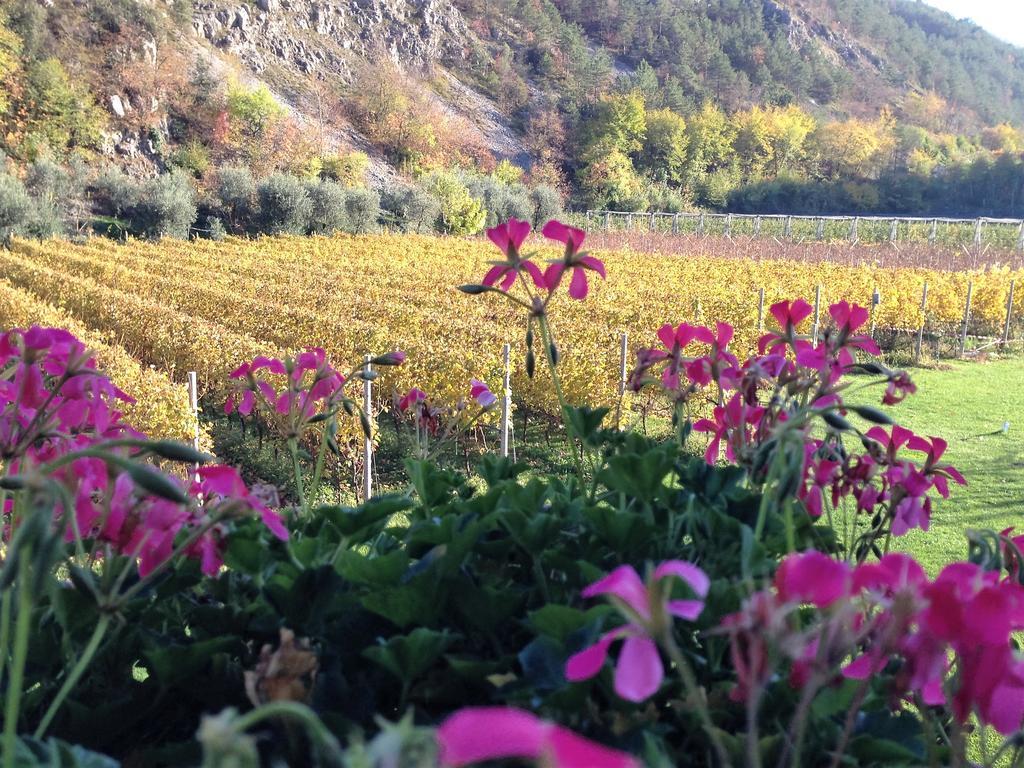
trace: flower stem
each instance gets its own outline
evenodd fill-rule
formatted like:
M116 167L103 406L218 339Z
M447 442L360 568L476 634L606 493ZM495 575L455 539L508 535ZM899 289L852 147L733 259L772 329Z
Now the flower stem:
M698 684L691 667L676 643L670 626L662 633L661 640L662 646L678 670L689 698L695 703L698 715L716 753L722 768L731 768L731 760L718 734L708 711L706 697L703 690Z
M18 578L18 609L10 676L4 710L3 749L3 768L14 768L15 763L17 732L25 668L28 654L28 644L32 621L32 612L33 606L29 572L31 556L31 549L27 548L19 554L20 558Z
M298 501L301 512L306 513L306 503L304 491L302 471L298 454L298 444L295 438L288 439L288 448L291 457Z
M37 739L43 738L50 724L62 705L64 701L76 685L90 664L104 637L111 621L111 615L103 612L88 642L75 665L39 723L33 735Z
M233 726L237 732L243 732L262 721L272 717L284 717L298 722L304 725L312 740L320 746L335 765L342 765L342 750L336 738L307 706L291 701L280 700L267 703L239 717L234 721Z
M577 436L568 417L569 407L565 398L552 349L552 336L546 315L541 314L538 319L542 340L552 379L561 410L562 419L566 430L570 451L581 487L585 478L581 461L576 451L576 442Z
M2 682L8 656L8 648L10 641L11 618L12 602L12 593L11 589L5 589L0 600L0 689L2 689Z

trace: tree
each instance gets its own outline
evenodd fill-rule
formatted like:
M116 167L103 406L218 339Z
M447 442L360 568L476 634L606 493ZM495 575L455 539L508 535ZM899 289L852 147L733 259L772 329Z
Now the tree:
M619 148L610 144L596 146L590 160L578 171L578 179L581 190L592 207L602 209L625 210L643 210L646 205L643 181L636 172L630 158Z
M586 153L589 148L599 144L613 147L629 157L642 149L646 131L646 113L644 99L640 91L633 91L625 94L611 94L603 96L594 107L593 114L588 116L581 128L581 142Z
M686 129L686 122L683 117L667 108L648 112L646 116L647 130L639 166L655 178L677 184L682 183L687 159L688 137Z
M688 184L695 185L709 174L732 165L734 154L732 144L735 134L735 128L721 109L710 102L705 102L699 111L690 116L687 122L687 132L688 138L686 175Z
M876 177L887 165L895 148L895 137L890 123L884 119L868 121L853 118L820 125L810 139L817 158L821 175L829 180L842 177L857 179Z

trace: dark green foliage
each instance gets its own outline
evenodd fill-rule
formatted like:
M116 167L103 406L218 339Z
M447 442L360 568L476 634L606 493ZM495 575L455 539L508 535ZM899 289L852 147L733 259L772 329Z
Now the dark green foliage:
M541 228L547 221L559 218L563 212L563 201L560 192L550 185L541 184L530 189L529 193L533 208L533 216L532 223L535 228Z
M256 224L260 232L271 234L304 234L309 226L313 205L305 186L297 177L282 173L275 173L259 182L256 191L258 206L256 217Z
M428 191L419 186L411 185L403 185L390 188L381 196L381 207L387 222L402 232L425 233L433 232L441 211L440 201Z
M371 233L378 230L381 211L379 194L372 190L360 187L356 187L345 190L346 231L356 234Z
M230 165L217 168L215 191L222 217L228 229L235 234L244 230L255 212L256 183L251 172L247 167L238 165Z
M349 220L346 204L346 189L336 182L327 180L321 180L307 183L306 190L311 202L311 211L309 221L309 230L311 234L328 235L337 232L344 231L348 228Z

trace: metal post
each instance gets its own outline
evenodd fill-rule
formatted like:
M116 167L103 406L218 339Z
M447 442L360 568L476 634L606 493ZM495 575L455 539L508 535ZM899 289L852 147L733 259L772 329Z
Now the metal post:
M822 288L820 284L816 286L815 293L814 309L812 335L812 343L817 346L819 334L820 309L821 293Z
M965 353L966 341L970 318L971 303L973 290L973 281L969 281L962 328L960 342L959 357L963 357Z
M974 246L980 246L982 242L982 219L978 218L975 222L974 235Z
M1015 280L1011 280L1010 285L1007 303L1007 309L1003 337L1003 343L1007 344L1009 340L1013 307L1015 287Z
M937 239L937 233L938 219L932 219L929 235L928 239L929 245L933 246Z
M877 308L880 304L881 300L879 289L875 286L872 296L872 303L870 329L870 336L873 340L875 333L877 322Z
M895 243L897 239L898 227L898 219L894 219L890 223L889 243Z
M655 231L655 213L651 211L649 222L649 231Z
M627 231L632 231L633 229L634 214L631 211L627 216L627 223L626 227Z
M200 428L198 408L197 372L193 371L189 371L187 377L187 386L190 410L194 421L193 431L192 446L194 450L199 451L200 447ZM192 468L192 475L194 479L198 480L198 474L199 464L194 464Z
M764 314L765 294L765 290L763 287L759 289L758 312L758 321L757 328L759 332L764 330Z
M915 349L915 364L919 364L921 355L923 339L923 334L925 329L926 319L926 308L928 292L928 284L925 280L923 288L921 301L922 321L918 332Z
M628 334L628 332L622 332L620 340L620 358L619 395L620 399L625 395L627 376Z
M792 216L786 216L785 220L784 229L784 238L791 238L792 234Z
M507 342L503 348L503 363L504 367L503 378L503 389L500 432L500 451L502 457L507 457L509 453L509 437L511 402L510 375L510 346Z
M364 438L363 492L365 501L369 500L372 495L373 444L372 436L368 434ZM372 406L372 383L368 377L363 384L363 408L366 419L370 422ZM364 371L371 372L370 355L366 355L364 359Z
M591 231L591 225L592 211L587 210L586 215L586 223L585 228L587 232Z
M611 217L609 212L606 211L604 215L604 228L605 232L610 231L610 221Z

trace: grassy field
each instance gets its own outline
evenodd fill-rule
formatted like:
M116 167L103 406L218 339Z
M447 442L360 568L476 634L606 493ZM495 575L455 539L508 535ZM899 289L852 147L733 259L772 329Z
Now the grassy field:
M963 533L968 528L990 528L998 530L1015 525L1024 532L1024 359L1012 358L1003 360L957 363L937 369L922 369L912 372L919 391L892 412L901 423L919 433L943 437L950 442L945 458L962 471L968 481L967 488L956 487L948 500L939 500L928 532L913 531L901 540L903 547L914 554L932 573L948 562L965 556L968 548ZM1003 433L1003 422L1009 422L1009 430Z

